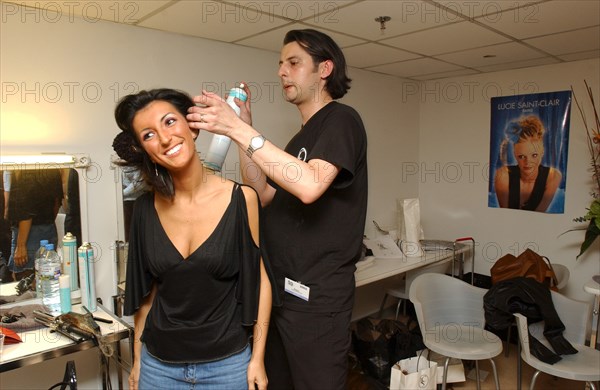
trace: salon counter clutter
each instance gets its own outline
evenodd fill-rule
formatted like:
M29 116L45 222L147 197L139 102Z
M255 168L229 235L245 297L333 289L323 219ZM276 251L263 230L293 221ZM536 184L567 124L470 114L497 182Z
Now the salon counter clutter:
M422 256L417 256L411 257L404 255L400 250L386 251L388 250L379 251L377 256L367 256L356 264L357 269L355 273L355 282L356 287L362 286L395 276L419 268L428 266L435 263L452 261L458 264L456 269L462 272L463 255L469 251L469 245L461 244L454 245L452 241L444 241L430 240L430 242L435 242L435 245L423 248ZM366 246L384 245L391 246L390 242L376 242L376 240L368 240Z
M406 256L399 250L397 244L376 239L365 241L365 246L370 250L379 243L383 246L373 251L373 256L367 256L356 264L355 279L356 293L352 316L352 322L370 316L377 315L381 309L381 303L388 289L396 289L400 285L404 283L404 279L414 273L420 273L432 266L447 264L449 270L454 268L455 274L460 277L464 267L465 259L470 259L471 246L451 241L429 240L422 246L423 256Z
M5 372L80 351L98 347L98 342L91 337L79 337L75 334L65 335L53 330L46 326L39 324L37 326L21 329L17 327L10 327L22 341L13 343L5 343L0 359L0 372ZM96 310L91 313L95 322L99 325L101 334L101 346L109 346L101 350L111 354L118 364L122 365L119 341L127 339L132 340L133 334L133 329L101 304L99 303ZM41 305L41 299L24 300L0 306L0 312L18 317L25 311ZM72 306L71 312L82 315L88 313L80 303Z

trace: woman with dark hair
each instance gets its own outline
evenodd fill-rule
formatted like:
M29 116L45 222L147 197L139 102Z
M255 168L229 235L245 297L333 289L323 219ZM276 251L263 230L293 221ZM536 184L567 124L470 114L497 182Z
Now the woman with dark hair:
M267 388L267 379L264 366L264 351L272 299L268 267L261 254L258 220L260 211L257 194L253 189L216 176L203 166L196 151L195 140L199 132L190 128L185 118L187 110L195 104L185 93L169 89L155 89L124 97L115 108L115 119L122 131L112 145L126 167L138 168L150 190L135 201L130 230L124 314L134 316L135 325L133 366L129 379L130 388L187 388L192 384L218 389Z
M540 119L534 115L529 115L517 119L509 124L506 131L506 136L500 147L500 156L505 165L496 171L494 182L496 193L500 207L506 208L545 212L551 204L557 189L562 179L562 174L558 169L542 165L544 154L544 145L543 140L545 129ZM508 149L511 144L517 165L508 165Z

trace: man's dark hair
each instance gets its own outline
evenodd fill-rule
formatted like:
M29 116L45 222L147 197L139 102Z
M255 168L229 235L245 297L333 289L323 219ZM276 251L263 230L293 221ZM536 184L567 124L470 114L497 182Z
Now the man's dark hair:
M347 75L347 69L345 57L341 49L332 38L325 34L312 29L304 29L300 30L291 30L284 36L284 45L292 42L296 42L306 50L313 60L316 65L327 60L331 60L334 65L332 73L326 79L326 85L325 87L333 99L338 99L344 96L350 88L351 79Z

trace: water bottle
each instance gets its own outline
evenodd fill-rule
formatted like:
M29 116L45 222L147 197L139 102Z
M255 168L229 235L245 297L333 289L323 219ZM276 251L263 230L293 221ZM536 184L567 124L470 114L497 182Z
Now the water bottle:
M56 316L61 314L60 294L59 277L61 276L62 264L61 260L57 252L55 251L54 244L51 243L46 245L46 252L40 264L41 287L42 295L42 303L48 307L52 316Z
M41 285L40 268L40 264L44 256L46 249L46 245L50 242L47 240L40 240L40 248L36 252L34 259L35 281L36 282L35 289L37 297L41 297Z
M206 156L204 163L205 166L216 171L221 171L223 163L226 157L231 141L229 137L222 135L215 134L213 137ZM240 115L240 108L235 103L234 98L237 98L244 102L247 100L247 95L243 89L244 85L243 83L238 87L233 87L230 91L226 101L231 106L238 116Z

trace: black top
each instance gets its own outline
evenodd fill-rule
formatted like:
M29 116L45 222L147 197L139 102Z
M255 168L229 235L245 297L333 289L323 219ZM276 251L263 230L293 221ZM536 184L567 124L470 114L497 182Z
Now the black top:
M63 191L61 175L59 169L41 169L37 170L29 170L11 171L11 177L10 192L9 199L8 218L15 226L19 221L32 219L32 225L54 224L57 214L63 198Z
M207 240L188 257L184 259L169 239L161 224L154 206L154 193L146 193L137 199L134 208L130 233L124 311L125 315L132 315L140 306L144 297L150 293L152 281L157 283L158 290L146 320L142 340L152 355L163 361L172 362L203 362L217 360L234 354L245 348L257 317L260 280L260 263L261 251L254 243L249 226L245 199L241 186L235 183L231 201L217 226ZM264 263L269 273L268 263L263 255Z
M314 203L307 205L271 181L276 193L270 205L265 208L265 236L266 248L272 263L280 294L284 297L284 306L293 310L325 312L352 309L355 285L354 275L356 262L360 259L361 245L364 233L367 203L367 142L366 133L360 116L353 108L332 101L311 117L285 148L286 152L304 161L321 159L339 167L340 171L335 180L325 193ZM303 283L310 288L309 302L284 292L284 277ZM297 171L292 167L286 170L290 180L294 180Z
M541 164L538 169L538 175L535 180L533 189L528 199L524 204L520 205L520 170L518 166L508 166L509 174L509 208L514 209L519 209L533 211L537 208L541 201L546 187L546 184L549 173L549 168Z

